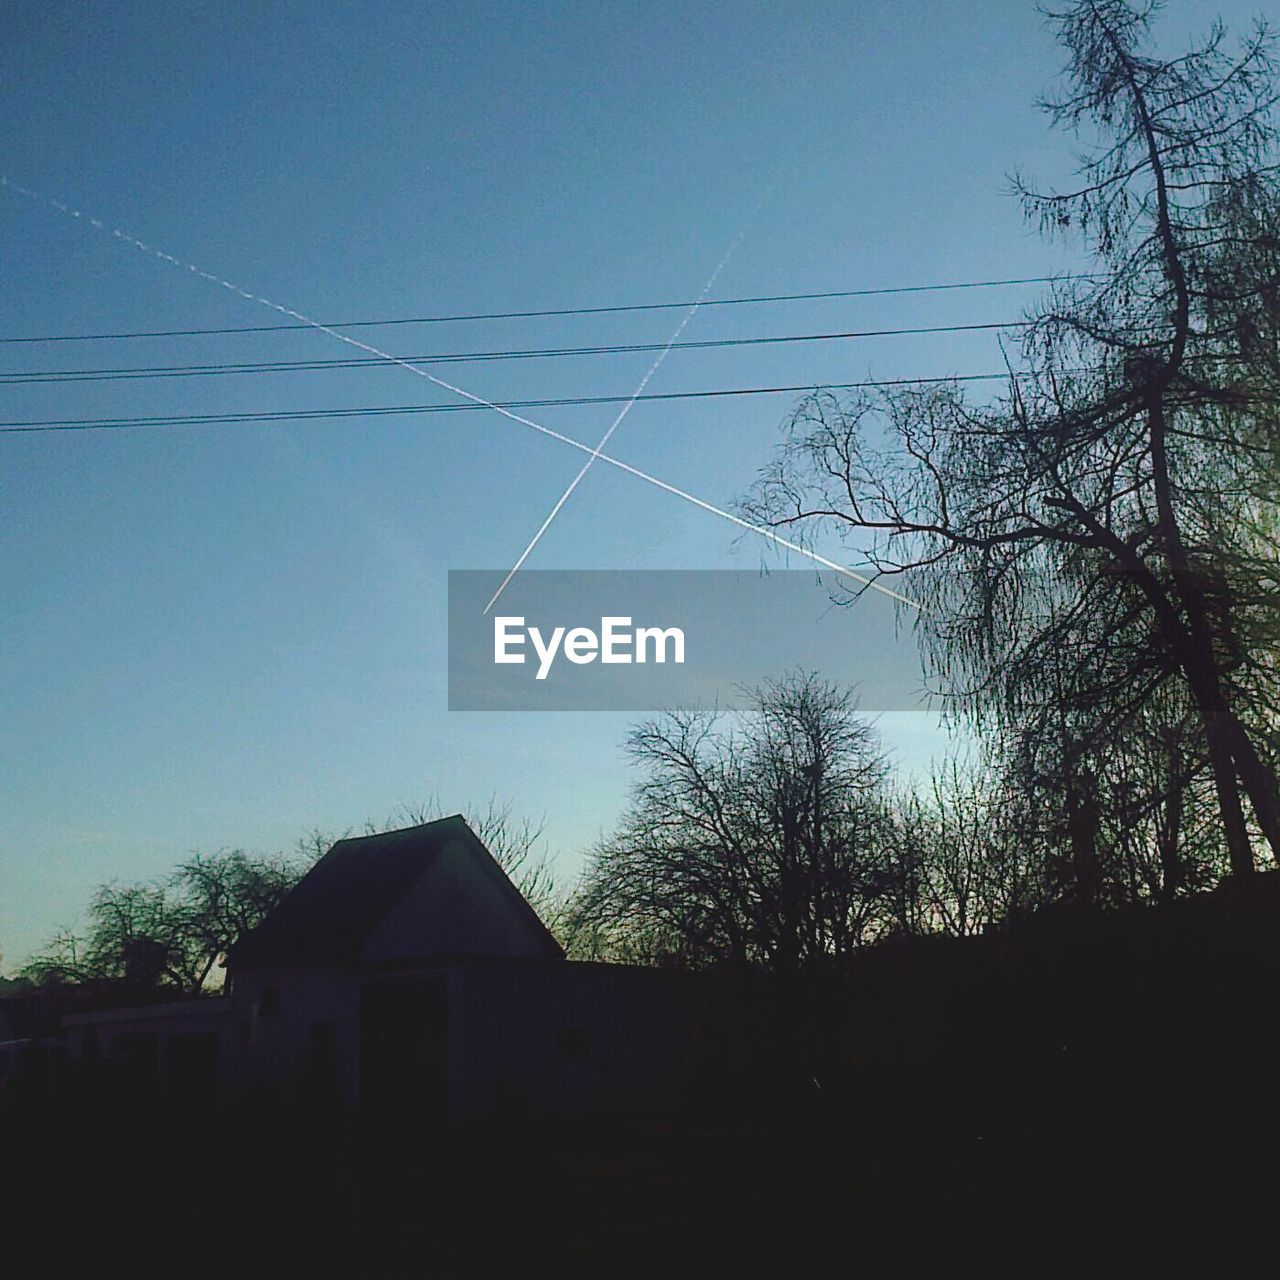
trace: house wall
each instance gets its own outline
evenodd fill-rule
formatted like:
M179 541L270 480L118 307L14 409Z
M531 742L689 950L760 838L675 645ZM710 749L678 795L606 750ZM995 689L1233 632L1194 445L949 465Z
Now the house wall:
M549 952L548 939L521 899L501 878L502 872L456 838L444 845L405 897L395 905L369 936L363 950L363 960L373 963L431 956L478 956L545 958Z
M333 1098L343 1114L377 1111L386 1119L403 1118L406 1135L442 1121L520 1120L606 1113L642 1116L667 1113L680 1105L688 1085L694 986L688 975L564 961L456 959L358 970L262 970L238 976L229 1023L239 1091L306 1101L308 1084L315 1082L314 1027L319 1022L332 1026ZM370 1045L367 1021L369 1011L390 1009L392 1044ZM444 1020L436 1023L442 994ZM362 1094L362 1071L370 1074Z
M237 1088L244 1095L270 1095L282 1099L302 1101L332 1091L344 1110L356 1110L359 1087L359 986L351 974L335 965L250 970L236 974L231 1003L230 1032Z

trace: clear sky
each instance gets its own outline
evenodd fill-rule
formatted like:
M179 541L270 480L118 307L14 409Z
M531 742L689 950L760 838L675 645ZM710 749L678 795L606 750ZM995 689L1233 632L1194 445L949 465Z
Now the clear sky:
M0 166L10 180L53 195L200 267L325 321L633 303L695 297L740 232L712 296L809 292L1045 274L1071 262L1024 227L1006 175L1061 176L1071 155L1033 104L1054 82L1062 57L1028 3L664 3L6 3L1 4ZM445 571L509 566L580 464L580 455L489 412L154 430L0 436L0 967L11 972L56 926L75 922L97 882L157 877L192 850L287 848L304 830L354 827L431 793L452 811L493 793L546 822L566 874L619 812L630 780L621 748L629 717L604 714L449 714L445 709ZM0 337L273 323L272 313L70 218L0 188ZM4 421L444 403L449 395L391 365L369 370L3 386ZM756 568L762 549L719 521L604 466L596 466L538 547L530 567ZM995 336L986 333L673 352L649 391L986 372L1000 367ZM639 404L613 439L610 452L724 506L741 494L768 456L792 397ZM1014 320L1034 297L1024 288L702 310L682 334L691 339ZM0 347L3 372L336 357L354 353L323 333L309 332ZM396 354L667 341L679 312L357 330ZM653 358L636 354L452 365L437 371L490 399L630 394ZM1256 6L1172 3L1160 29L1172 49L1219 10L1237 30ZM547 425L594 442L617 410L599 406L538 410ZM925 759L940 740L928 723L902 718L883 727L905 765Z

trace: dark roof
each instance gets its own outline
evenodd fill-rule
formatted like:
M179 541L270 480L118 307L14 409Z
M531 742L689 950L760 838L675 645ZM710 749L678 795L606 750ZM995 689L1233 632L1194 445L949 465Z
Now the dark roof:
M532 909L460 814L392 832L340 840L320 859L274 910L233 949L230 959L234 966L355 961L367 937L388 912L402 899L450 840L460 839L478 853L510 895L517 900L557 954L561 950Z

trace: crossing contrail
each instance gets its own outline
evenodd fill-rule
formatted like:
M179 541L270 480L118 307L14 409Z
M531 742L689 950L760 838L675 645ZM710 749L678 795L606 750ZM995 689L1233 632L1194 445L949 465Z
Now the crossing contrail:
M422 368L371 345L351 337L300 312L254 292L147 243L129 233L43 193L30 189L0 175L0 186L36 202L43 203L68 216L81 221L141 251L329 336L405 369L439 387L461 397L612 466L786 550L792 551L838 574L923 612L924 606L843 565L826 558L764 526L757 525L638 468L443 379Z
M665 346L659 353L592 452L558 499L482 611L487 614L528 558L570 497L584 478L665 360L685 329L708 295L753 221L768 194L766 189L741 228L731 240L723 255L698 296L685 313Z

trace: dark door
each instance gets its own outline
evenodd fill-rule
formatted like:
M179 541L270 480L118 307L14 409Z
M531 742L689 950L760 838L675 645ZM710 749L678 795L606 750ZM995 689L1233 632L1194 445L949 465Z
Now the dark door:
M418 1125L436 1122L444 1117L447 1099L447 975L441 974L425 978L367 983L361 989L360 1022L360 1080L362 1108L367 1117L397 1124Z
M187 1101L210 1103L216 1101L218 1092L219 1053L219 1039L216 1032L171 1033L166 1043L168 1087L172 1095Z

